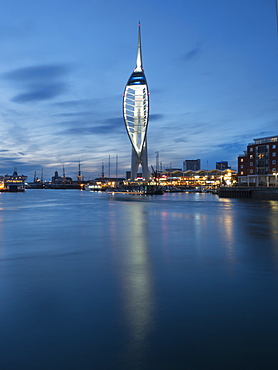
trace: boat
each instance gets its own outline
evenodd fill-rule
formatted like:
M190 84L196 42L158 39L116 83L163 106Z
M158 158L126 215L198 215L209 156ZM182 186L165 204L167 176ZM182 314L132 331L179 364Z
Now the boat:
M2 179L4 180L0 183L2 184L0 190L6 192L24 192L25 190L25 182L27 178L27 176L22 175L18 175L16 169L12 175L5 175Z
M104 191L103 187L100 185L96 184L93 184L89 185L85 185L84 190L91 191Z

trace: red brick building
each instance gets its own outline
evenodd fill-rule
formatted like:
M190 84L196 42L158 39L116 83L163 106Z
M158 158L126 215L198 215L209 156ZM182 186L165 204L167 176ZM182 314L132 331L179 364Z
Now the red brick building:
M243 155L238 156L238 178L239 184L243 184L261 186L277 186L278 158L278 136L269 137L257 139L253 139L253 143L247 145L247 149Z

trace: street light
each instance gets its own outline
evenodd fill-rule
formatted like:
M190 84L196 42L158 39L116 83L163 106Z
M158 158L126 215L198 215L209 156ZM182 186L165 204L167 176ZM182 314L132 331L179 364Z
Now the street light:
M273 174L275 177L275 186L277 186L277 177L278 173L277 172L273 172Z

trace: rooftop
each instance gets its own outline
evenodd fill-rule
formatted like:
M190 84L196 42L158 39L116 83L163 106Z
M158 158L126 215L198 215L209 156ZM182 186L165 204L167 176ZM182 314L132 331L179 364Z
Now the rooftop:
M254 141L253 143L249 143L248 146L252 145L261 144L269 143L273 142L277 142L278 141L278 137L277 135L275 136L267 137L263 138L253 139Z

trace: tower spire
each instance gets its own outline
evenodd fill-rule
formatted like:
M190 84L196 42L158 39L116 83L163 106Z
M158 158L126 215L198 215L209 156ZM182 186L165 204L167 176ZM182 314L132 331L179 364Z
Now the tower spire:
M138 39L137 50L136 67L134 71L139 72L141 72L143 68L142 59L141 42L141 35L140 26L140 22L139 20L138 27Z
M149 117L149 99L148 86L142 64L141 42L140 25L139 21L138 28L138 35L137 52L136 67L130 77L126 85L123 97L123 115L128 135L132 145L131 177L133 181L137 178L138 168L140 164L142 167L142 174L147 182L150 178L150 172L148 168L147 145L147 129Z

